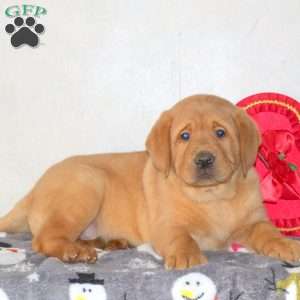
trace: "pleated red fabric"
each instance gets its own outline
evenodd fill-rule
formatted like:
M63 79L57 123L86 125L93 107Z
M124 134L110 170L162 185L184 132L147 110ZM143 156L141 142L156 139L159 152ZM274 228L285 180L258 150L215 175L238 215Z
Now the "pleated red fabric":
M299 170L300 166L300 103L288 96L276 93L260 93L245 98L238 102L237 106L242 107L256 123L261 133L262 138L255 164L260 180L262 193L265 206L270 220L279 228L282 233L292 236L300 236L300 174Z

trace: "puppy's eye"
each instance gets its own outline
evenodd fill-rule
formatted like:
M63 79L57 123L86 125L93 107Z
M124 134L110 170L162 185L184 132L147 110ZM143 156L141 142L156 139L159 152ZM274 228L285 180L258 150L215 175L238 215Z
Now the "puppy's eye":
M180 134L182 135L180 136L182 140L186 141L190 139L190 133L188 132L184 132Z
M219 138L223 138L225 135L225 130L223 129L217 129L215 132L216 136Z

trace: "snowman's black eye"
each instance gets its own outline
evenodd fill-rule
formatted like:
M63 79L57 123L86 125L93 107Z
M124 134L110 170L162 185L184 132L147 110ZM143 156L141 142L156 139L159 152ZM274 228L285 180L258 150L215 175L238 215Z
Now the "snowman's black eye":
M191 283L188 281L185 282L187 286L188 285Z
M91 294L92 290L91 289L88 290Z
M199 287L200 283L198 280L196 283Z
M190 133L186 131L180 134L182 135L180 136L182 140L186 141L190 139Z
M83 291L84 294L86 291L86 289L85 288L82 289Z

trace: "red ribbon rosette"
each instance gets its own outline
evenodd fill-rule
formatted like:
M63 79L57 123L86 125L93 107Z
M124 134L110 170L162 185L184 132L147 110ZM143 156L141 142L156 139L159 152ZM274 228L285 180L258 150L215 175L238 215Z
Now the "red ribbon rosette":
M268 215L273 223L286 235L300 236L300 104L295 100L287 96L276 93L261 93L246 98L240 101L237 105L245 109L247 112L256 123L261 133L262 138L262 142L259 148L255 166L260 178L261 188L264 202Z

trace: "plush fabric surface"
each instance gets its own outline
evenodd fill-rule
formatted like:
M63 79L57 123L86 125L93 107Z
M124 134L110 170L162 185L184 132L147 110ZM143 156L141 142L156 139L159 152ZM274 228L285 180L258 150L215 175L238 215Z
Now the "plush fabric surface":
M207 253L209 260L209 264L182 271L168 271L163 268L162 259L150 251L151 247L144 245L135 249L123 250L111 252L99 252L99 258L96 264L91 265L83 264L66 264L55 258L48 258L35 253L31 249L31 236L27 234L7 235L3 233L0 237L0 246L4 246L0 252L0 300L14 300L18 299L27 300L68 300L110 300L142 300L215 300L290 299L296 299L298 291L300 277L295 266L285 266L280 261L250 253L232 252L227 251Z

